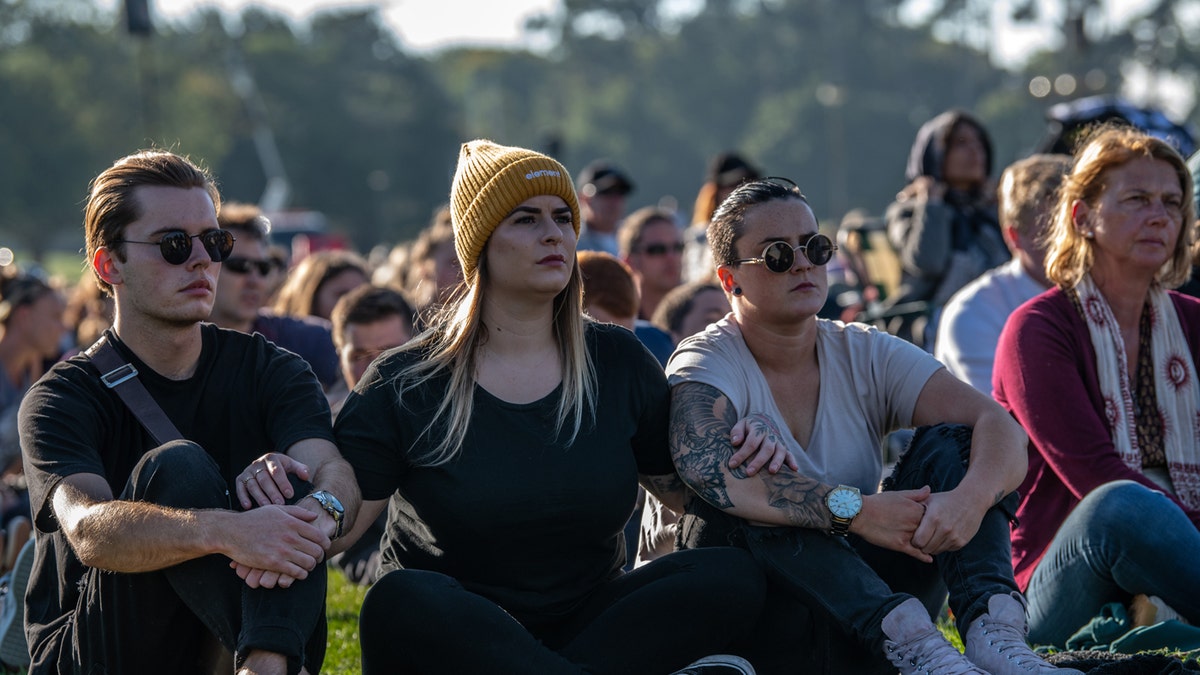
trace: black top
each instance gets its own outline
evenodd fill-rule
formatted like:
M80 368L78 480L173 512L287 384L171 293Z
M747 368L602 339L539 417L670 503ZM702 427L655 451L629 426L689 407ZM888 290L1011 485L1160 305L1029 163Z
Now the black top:
M674 473L667 443L669 392L661 367L629 331L612 325L588 324L587 342L597 375L597 424L588 419L573 443L566 446L569 428L556 440L553 426L561 386L540 401L519 405L500 400L479 386L475 388L474 413L459 457L433 469L415 467L406 459L412 447L430 448L428 437L418 438L446 391L448 379L444 374L405 396L402 407L397 402L395 375L420 355L393 350L375 361L341 410L335 428L340 449L354 467L365 500L390 498L388 530L382 542L381 573L400 568L432 570L453 576L469 590L492 600L523 621L545 619L574 608L597 585L619 574L625 558L622 529L635 507L638 474L661 475Z
M41 635L50 635L75 607L78 597L77 585L85 569L68 544L54 516L48 496L64 477L82 472L105 476L114 495L120 494L141 456L155 446L150 436L118 396L101 383L97 370L83 354L55 365L27 394L21 408L20 433L39 548L27 595L27 614L32 647ZM206 324L202 326L202 349L196 372L188 379L175 381L162 377L130 352L111 330L105 333L118 352L135 366L145 387L186 439L199 443L214 458L232 489L236 475L258 456L271 451L282 452L298 441L314 438L333 441L329 408L319 384L306 363L299 357L278 348L259 335L252 336Z

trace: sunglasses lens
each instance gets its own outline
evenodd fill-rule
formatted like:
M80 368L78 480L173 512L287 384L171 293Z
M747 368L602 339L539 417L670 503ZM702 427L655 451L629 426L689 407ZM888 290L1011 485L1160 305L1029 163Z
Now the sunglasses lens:
M176 265L183 264L190 257L191 251L191 239L185 232L179 231L170 232L163 236L159 243L161 254L165 261L171 264Z
M213 262L221 262L229 256L232 251L234 239L231 233L225 230L211 230L201 234L200 239L203 244L206 251Z
M766 268L771 271L777 273L784 273L790 271L794 262L794 250L785 242L779 241L771 244L763 251L763 261Z
M821 266L827 264L832 257L834 250L832 242L826 235L816 234L809 240L805 246L805 255L813 265Z

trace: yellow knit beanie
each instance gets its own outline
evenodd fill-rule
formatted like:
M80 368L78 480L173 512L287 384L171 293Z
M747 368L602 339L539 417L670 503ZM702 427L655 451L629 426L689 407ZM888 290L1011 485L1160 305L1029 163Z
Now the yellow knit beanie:
M578 237L581 220L577 196L569 173L559 162L545 155L526 149L498 145L488 140L475 140L462 145L450 196L455 248L465 280L471 282L476 272L479 258L487 241L496 227L516 206L535 196L552 195L561 197L571 210L574 229Z

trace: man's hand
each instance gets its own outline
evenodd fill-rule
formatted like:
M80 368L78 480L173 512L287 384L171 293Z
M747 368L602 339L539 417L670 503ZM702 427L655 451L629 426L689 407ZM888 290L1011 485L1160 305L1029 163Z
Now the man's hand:
M793 470L798 470L798 465L794 457L787 449L785 438L770 417L761 413L755 413L738 421L730 430L730 440L736 451L730 458L728 463L729 469L736 469L749 459L744 468L746 475L752 476L765 466L770 474L776 474L784 464Z
M926 512L912 539L912 545L931 556L948 551L961 549L976 535L987 508L980 508L976 500L971 500L959 490L932 494L925 502Z
M922 524L927 502L930 497L930 488L926 486L918 490L892 491L863 496L863 511L851 522L850 531L871 543L888 549L904 553L924 562L932 562L932 556L913 545L914 534Z
M236 492L239 503L244 510L249 510L255 506L282 505L295 495L287 475L292 474L304 480L310 480L311 476L309 467L285 454L277 453L268 453L250 463L237 477Z
M293 580L306 578L309 572L324 560L324 553L330 544L329 538L315 525L316 515L303 507L270 505L235 514L234 527L228 527L224 553L232 560L231 565L250 587L290 586Z

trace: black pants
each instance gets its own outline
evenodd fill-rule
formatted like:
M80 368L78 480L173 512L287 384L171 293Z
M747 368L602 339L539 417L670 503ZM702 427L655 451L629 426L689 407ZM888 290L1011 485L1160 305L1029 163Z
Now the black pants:
M938 554L930 565L898 552L875 546L853 535L844 540L813 529L751 526L695 499L693 511L680 520L680 545L687 547L734 544L748 549L766 570L768 581L768 605L750 643L739 648L763 675L803 673L895 673L895 668L884 659L881 619L910 596L920 599L932 615L939 611L947 596L961 632L972 619L986 612L990 595L1017 591L1012 572L1009 522L1017 501L1015 492L987 512L974 539L961 549ZM940 425L918 429L900 462L883 485L885 490L907 490L929 485L933 492L946 492L957 486L965 474L970 451L971 429L960 425Z
M727 645L752 627L762 611L765 582L761 571L747 552L727 547L672 553L601 585L575 610L562 616L517 618L484 597L466 590L457 580L439 573L419 570L397 570L387 573L370 589L363 604L360 625L364 674L471 673L538 675L631 673L650 675L666 675L707 654L723 652Z
M210 555L151 573L115 573L88 568L81 582L80 602L60 644L59 669L60 673L197 673L202 651L211 644L213 637L233 653L239 665L250 651L259 649L286 654L290 672L298 672L302 664L312 673L319 672L325 649L325 566L319 564L304 581L297 581L288 589L251 589L237 575L224 555ZM187 441L173 441L148 452L135 468L119 499L186 509L232 509L229 490L214 460L199 446ZM305 481L293 481L297 501L309 493L313 487Z

